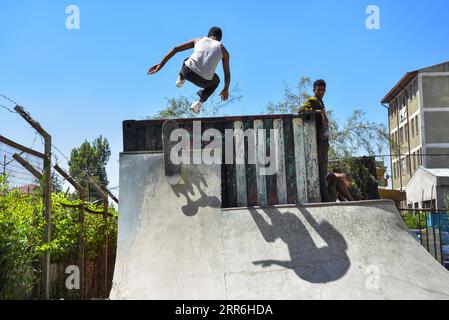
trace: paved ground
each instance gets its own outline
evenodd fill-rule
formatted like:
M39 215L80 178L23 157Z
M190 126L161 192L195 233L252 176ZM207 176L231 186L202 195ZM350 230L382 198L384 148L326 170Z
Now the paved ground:
M111 299L449 299L449 274L410 234L391 201L371 201L346 204L323 204L299 206L283 206L267 208L244 208L225 210L220 209L221 176L219 166L188 166L183 173L184 184L173 188L166 183L163 173L162 155L151 153L127 153L120 156L120 210L117 260Z

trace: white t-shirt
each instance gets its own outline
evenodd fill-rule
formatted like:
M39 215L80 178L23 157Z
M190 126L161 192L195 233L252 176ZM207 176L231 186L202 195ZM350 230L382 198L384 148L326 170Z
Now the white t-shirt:
M207 80L212 80L214 76L216 68L219 63L223 57L221 42L215 40L208 37L204 37L197 41L194 47L194 51L192 55L185 61L185 65L203 78Z

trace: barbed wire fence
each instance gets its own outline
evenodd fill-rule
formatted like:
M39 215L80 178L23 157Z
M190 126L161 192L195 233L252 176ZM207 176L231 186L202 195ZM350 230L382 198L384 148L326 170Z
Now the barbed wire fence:
M51 135L46 132L39 123L33 119L29 113L12 99L1 93L0 96L6 103L0 99L0 110L21 116L31 127L36 132L30 147L24 146L3 136L0 131L0 174L6 178L9 190L16 190L25 195L39 188L43 189L43 214L45 219L44 242L49 244L51 240L51 193L55 190L55 186L61 184L65 181L72 186L79 195L80 205L66 205L66 207L79 208L79 218L81 225L81 230L84 230L84 217L85 213L103 216L104 222L104 280L104 293L107 297L108 287L108 261L109 249L108 221L110 217L109 208L109 197L118 205L118 200L112 191L117 191L118 187L109 189L99 181L92 179L95 174L84 169L84 177L77 179L72 178L59 164L57 153L69 162L70 160L60 149L53 144ZM46 252L42 262L42 283L40 291L40 296L45 299L50 299L50 254ZM85 199L85 193L78 183L82 181L86 185L93 188L102 200L104 210L98 211L88 208L90 203ZM85 291L84 276L85 263L84 258L84 240L83 231L81 231L79 249L81 287L80 296L83 300ZM40 152L33 149L39 136L44 152Z
M40 182L38 178L31 174L29 170L25 169L13 156L17 154L22 157L39 172L43 172L43 159L39 158L7 145L0 141L0 173L6 177L7 184L9 188L23 192L30 192L39 187Z

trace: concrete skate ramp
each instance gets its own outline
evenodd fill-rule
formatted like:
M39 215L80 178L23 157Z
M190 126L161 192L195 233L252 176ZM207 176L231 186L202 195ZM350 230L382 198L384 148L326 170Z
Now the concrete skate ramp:
M120 156L120 207L118 248L111 299L449 299L449 273L412 237L391 201L372 201L343 204L313 204L301 206L288 205L264 208L242 208L221 210L220 206L221 188L221 166L186 166L183 171L183 184L173 188L166 183L161 154L141 153L127 153Z

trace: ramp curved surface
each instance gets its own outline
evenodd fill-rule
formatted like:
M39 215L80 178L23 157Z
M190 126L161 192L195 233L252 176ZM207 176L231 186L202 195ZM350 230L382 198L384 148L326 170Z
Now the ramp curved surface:
M120 156L120 208L118 246L111 299L449 299L449 274L409 233L392 201L374 201L293 206L288 205L264 208L220 209L221 179L220 166L185 166L183 172L183 184L171 188L165 179L161 154L141 153L127 153Z

